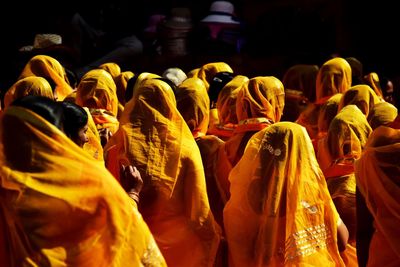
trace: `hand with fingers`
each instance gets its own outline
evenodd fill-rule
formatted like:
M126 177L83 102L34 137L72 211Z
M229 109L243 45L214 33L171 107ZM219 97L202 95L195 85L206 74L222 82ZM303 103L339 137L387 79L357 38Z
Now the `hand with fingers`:
M131 165L126 165L128 166L121 165L121 184L122 186L131 198L134 199L138 204L139 200L139 196L140 192L142 189L143 185L143 181L141 177L140 173L135 166Z

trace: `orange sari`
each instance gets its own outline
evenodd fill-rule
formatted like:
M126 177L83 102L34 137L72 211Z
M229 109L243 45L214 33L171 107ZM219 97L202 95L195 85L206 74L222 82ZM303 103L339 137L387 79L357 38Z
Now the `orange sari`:
M289 122L278 122L255 134L249 141L242 159L232 170L229 176L229 180L231 184L231 196L224 209L224 223L228 242L230 261L230 266L344 266L337 247L337 224L339 220L339 216L329 194L324 177L318 166L310 139L304 128L295 123Z
M177 109L174 93L168 84L158 79L145 79L135 91L133 98L127 104L121 118L121 127L111 139L109 144L115 147L117 157L108 159L115 161L114 166L118 164L131 164L137 167L142 176L144 183L139 205L139 209L152 232L169 266L213 266L220 240L221 232L213 217L208 200L205 181L204 170L199 149L187 125Z
M29 110L19 107L10 106L2 115L0 126L1 137L0 162L0 234L2 241L0 248L0 265L13 267L26 266L105 266L166 266L165 261L148 227L138 211L135 203L115 180L103 165L87 154L57 128Z

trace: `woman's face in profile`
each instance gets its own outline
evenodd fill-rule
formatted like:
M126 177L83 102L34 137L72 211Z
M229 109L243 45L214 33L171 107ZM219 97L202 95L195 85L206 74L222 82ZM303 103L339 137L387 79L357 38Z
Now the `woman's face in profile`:
M87 135L88 126L87 124L79 130L76 137L72 139L78 146L83 147L85 143L86 143L90 140L89 139Z

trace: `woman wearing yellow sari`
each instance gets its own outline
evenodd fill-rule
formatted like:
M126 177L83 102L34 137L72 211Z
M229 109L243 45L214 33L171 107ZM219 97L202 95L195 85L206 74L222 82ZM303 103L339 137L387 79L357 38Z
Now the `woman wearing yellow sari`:
M54 96L56 100L62 101L68 95L73 92L73 89L69 83L69 81L65 69L58 60L52 57L45 55L36 55L30 59L24 67L18 78L18 80L22 79L29 76L37 76L45 78L49 82L52 87Z
M354 175L354 163L360 156L372 131L364 115L358 107L354 105L347 105L337 114L330 124L327 136L322 140L323 144L319 151L320 156L319 161L327 182L328 188L333 200L340 215L349 230L349 243L348 247L343 255L346 266L357 266L356 247L356 179ZM320 160L325 159L326 163Z
M176 100L172 89L165 81L156 78L143 80L135 91L133 98L128 102L120 120L121 124L119 131L111 138L110 143L116 147L117 156L109 159L125 165L130 164L137 167L142 176L144 183L140 196L139 209L155 238L169 266L213 266L220 239L220 230L213 217L209 204L206 189L204 171L199 150L191 132L176 107Z
M166 266L165 261L135 204L104 166L87 154L61 131L62 125L59 110L51 106L52 124L36 113L26 108L18 106L10 106L1 117L0 128L1 135L0 164L0 177L1 181L0 194L0 238L3 244L0 248L0 265L13 267L22 266L138 266Z
M118 130L119 124L117 117L118 107L118 100L116 92L116 86L114 81L109 73L102 69L94 69L87 72L80 81L77 88L76 103L80 106L89 108L91 114L101 137L103 147L107 142L109 137L115 133Z
M231 170L237 163L242 156L246 145L251 136L260 130L280 120L284 106L284 90L283 85L279 79L273 76L259 76L251 79L247 82L243 84L238 94L236 104L236 112L239 123L234 132L232 137L222 145L219 149L216 161L216 168L215 172L218 182L223 190L221 194L226 202L229 198L229 184L228 177Z
M51 86L45 78L37 76L29 76L19 80L12 85L5 94L4 99L4 108L6 108L16 99L29 95L38 95L50 98L50 99L54 99L53 91Z
M229 177L231 184L231 197L224 208L224 223L228 242L230 261L230 266L345 266L339 254L338 244L342 250L347 241L346 235L347 231L338 214L329 194L325 180L316 160L311 141L304 127L292 122L278 122L255 134L249 141L242 159L232 170Z
M248 77L241 75L236 75L233 79L226 84L219 93L217 99L216 104L218 115L218 124L209 127L207 134L215 135L225 141L229 139L232 136L235 129L237 127L238 121L236 113L236 101L238 93L242 85L250 79Z
M312 140L317 137L318 129L318 116L321 105L327 101L332 96L338 93L343 93L351 87L352 81L352 74L350 65L344 58L336 57L325 62L318 71L316 82L316 100L314 103L310 103L304 111L300 115L296 122L305 127Z
M370 267L379 266L400 266L400 241L399 237L400 211L399 170L400 146L400 133L399 129L382 126L374 130L370 137L361 157L355 164L355 173L360 196L357 200L357 208L360 212L358 219L358 227L363 227L363 229L359 229L360 233L357 237L357 251L363 252L358 255L360 266L366 266ZM361 212L363 207L362 203L366 205L367 212ZM367 225L372 229L366 231ZM370 234L370 239L366 236ZM367 213L370 217L366 216Z
M380 102L373 107L369 115L368 121L372 129L376 129L378 127L382 125L387 125L394 121L398 115L398 111L397 107L392 104L388 102Z

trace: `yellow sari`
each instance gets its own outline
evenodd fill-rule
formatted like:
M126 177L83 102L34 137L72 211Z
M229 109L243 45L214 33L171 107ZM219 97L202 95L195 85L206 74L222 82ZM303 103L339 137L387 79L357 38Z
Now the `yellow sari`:
M36 55L29 60L23 69L21 73L18 78L18 80L25 78L29 76L39 76L44 78L49 81L54 82L55 86L53 93L54 97L58 100L61 101L68 95L73 92L73 89L69 83L66 72L64 68L59 61L52 57L45 55Z
M0 126L1 138L0 161L1 165L0 172L1 181L0 194L0 236L6 241L7 247L0 246L0 265L13 267L26 266L153 266L167 266L150 231L134 203L103 165L87 154L57 128L29 110L19 107L11 106L3 113Z
M115 148L118 156L113 158L116 163L110 165L125 164L131 164L137 167L142 176L144 183L139 205L139 209L152 232L169 266L213 266L219 243L221 232L213 217L208 200L206 189L204 171L200 153L192 134L176 107L175 95L169 85L163 81L156 79L145 79L135 91L133 98L127 104L121 119L121 125L119 131L111 138L110 142Z
M379 98L370 86L363 84L353 86L346 91L343 95L339 104L338 110L340 110L347 105L355 105L361 110L364 115L368 118L371 111L375 105L381 102Z
M232 170L229 177L231 185L231 196L224 209L224 223L228 242L230 261L230 266L344 266L337 247L337 224L339 217L328 191L324 176L318 166L310 139L304 128L295 123L289 122L278 122L255 134L249 141L242 159Z
M220 72L229 72L233 73L232 69L227 63L223 62L211 62L213 63L208 63L201 66L198 70L194 71L193 72L190 77L196 77L202 80L206 86L207 92L208 90L211 82L215 75Z
M47 97L51 99L55 99L53 93L51 86L45 78L37 76L30 76L21 79L16 82L9 88L5 94L4 99L4 108L6 108L15 100L24 96L31 95L38 95Z
M382 125L386 125L394 121L398 115L398 111L397 107L392 104L388 102L381 102L377 104L372 108L368 118L368 121L372 129L374 129Z
M358 187L374 220L373 224L375 229L369 248L368 267L381 266L400 266L400 241L399 237L400 211L400 193L398 179L399 175L400 141L400 130L382 126L374 130L370 137L361 157L355 164L355 171Z

